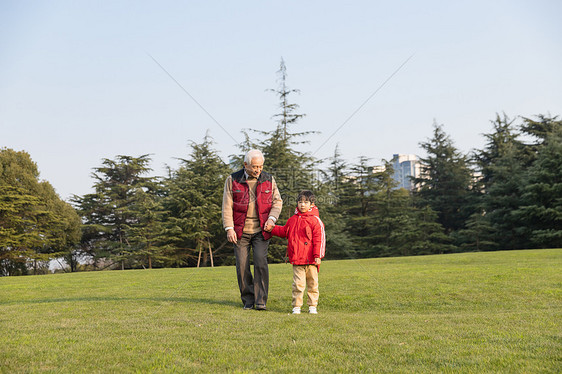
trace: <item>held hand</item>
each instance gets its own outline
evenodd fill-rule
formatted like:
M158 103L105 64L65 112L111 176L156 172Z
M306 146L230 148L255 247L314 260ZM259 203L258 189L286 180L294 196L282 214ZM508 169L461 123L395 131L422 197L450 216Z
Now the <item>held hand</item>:
M228 230L227 231L227 240L232 243L236 244L237 242L237 236L234 230L235 229L230 229Z
M315 258L315 265L320 265L321 263L321 259L319 258Z
M269 218L265 224L264 229L267 232L271 232L273 229L275 225L275 223L270 219Z

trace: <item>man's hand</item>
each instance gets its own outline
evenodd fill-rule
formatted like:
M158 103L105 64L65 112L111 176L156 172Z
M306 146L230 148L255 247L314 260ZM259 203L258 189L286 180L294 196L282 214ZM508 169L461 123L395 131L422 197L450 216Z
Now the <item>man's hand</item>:
M275 224L273 220L269 218L265 224L264 230L268 232L271 232L275 226Z
M227 232L227 240L232 243L236 244L237 242L237 236L234 229L228 229Z
M315 258L315 265L320 265L321 263L321 259L319 258Z

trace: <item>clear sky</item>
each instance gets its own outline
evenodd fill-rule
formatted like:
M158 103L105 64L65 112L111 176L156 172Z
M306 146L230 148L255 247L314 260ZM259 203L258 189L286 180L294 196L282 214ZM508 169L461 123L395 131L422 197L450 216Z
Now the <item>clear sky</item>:
M286 60L289 87L302 90L291 98L306 116L293 131L318 130L322 134L309 137L311 149L319 159L331 156L337 143L344 158L352 163L360 156L371 157L375 164L397 152L424 155L418 144L431 136L433 120L441 124L463 152L484 146L482 134L489 132L496 113L504 112L512 117L541 114L562 115L562 2L557 0L439 1L161 1L35 1L5 0L0 3L0 146L27 151L38 164L42 179L48 180L63 198L92 192L91 169L101 165L101 159L124 155L152 154L154 175L164 175L165 165L177 166L176 158L187 158L190 140L200 142L208 129L224 159L238 151L235 144L243 139L241 129L273 130L278 101L267 89L275 88L280 59ZM410 57L408 61L332 138L333 133ZM150 56L155 59L219 124L203 111Z

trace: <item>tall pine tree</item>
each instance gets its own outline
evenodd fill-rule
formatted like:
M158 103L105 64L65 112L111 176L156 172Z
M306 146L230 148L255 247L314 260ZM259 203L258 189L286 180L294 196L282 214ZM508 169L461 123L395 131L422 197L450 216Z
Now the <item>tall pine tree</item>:
M238 146L244 152L252 148L260 149L264 155L265 159L264 170L272 175L275 179L283 200L284 205L279 222L284 223L294 212L296 204L296 198L301 190L306 189L315 191L319 184L319 179L314 171L316 162L307 150L303 151L296 149L305 147L308 142L305 137L316 132L312 131L294 131L292 128L297 126L305 114L298 113L299 105L290 101L290 95L300 92L287 86L287 71L285 63L281 58L280 68L278 72L278 88L270 90L276 95L279 101L279 112L272 117L276 122L275 129L268 131L254 129L250 131L258 135L258 140L253 140L249 133L245 132L245 141ZM284 241L273 237L268 253L270 261L282 261L286 251L286 245ZM231 156L231 164L236 168L242 168L243 154Z
M526 151L524 145L519 139L520 135L512 120L504 113L502 118L498 113L494 122L492 120L493 132L484 135L487 140L484 149L476 152L475 157L478 166L482 174L480 184L477 189L481 194L480 203L470 219L470 225L460 235L465 237L463 246L476 246L478 250L495 249L514 249L525 248L529 246L527 231L521 221L513 213L521 206L522 182L526 167L532 157L532 152ZM476 235L478 235L478 240L474 241ZM483 235L484 241L480 240Z
M213 147L213 139L207 134L201 143L192 142L189 158L181 159L181 164L178 170L173 171L165 183L168 191L164 203L167 214L166 222L168 243L171 247L168 251L169 255L174 258L174 266L198 264L199 253L201 253L201 265L205 267L209 263L211 251L218 265L231 258L231 252L223 249L230 249L222 224L221 211L224 183L231 170L218 155L217 151Z
M536 159L526 171L522 191L522 203L520 208L514 212L514 216L519 219L528 230L532 247L543 248L562 248L562 122L550 121L548 131L541 135L541 144L537 149Z
M465 210L469 196L469 188L472 176L467 156L458 151L449 136L444 132L443 127L435 124L432 138L420 144L427 154L426 158L421 158L421 177L415 179L415 183L421 187L416 191L417 203L420 207L428 206L438 214L438 222L445 228L445 232L449 234L464 227L466 220L470 213Z
M157 194L158 188L154 178L144 176L151 171L149 164L151 160L148 154L137 157L118 155L115 160L103 159L103 165L94 169L93 177L97 180L94 185L95 193L82 196L74 196L73 201L84 221L82 243L83 253L88 253L92 255L96 267L98 259L108 261L110 266L119 264L121 268L151 266L150 252L154 256L155 243L147 235L151 237L156 236L154 232L150 234L146 231L142 232L140 228L148 223L147 219L150 215L147 208L157 211ZM149 244L150 250L146 251Z

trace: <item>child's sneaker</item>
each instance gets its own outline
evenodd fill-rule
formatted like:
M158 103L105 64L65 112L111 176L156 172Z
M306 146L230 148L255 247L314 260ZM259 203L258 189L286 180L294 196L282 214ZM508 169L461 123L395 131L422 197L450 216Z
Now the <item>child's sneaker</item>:
M301 308L299 307L294 307L292 311L292 314L301 314Z
M318 314L317 309L318 308L314 306L310 306L309 309L309 314Z

